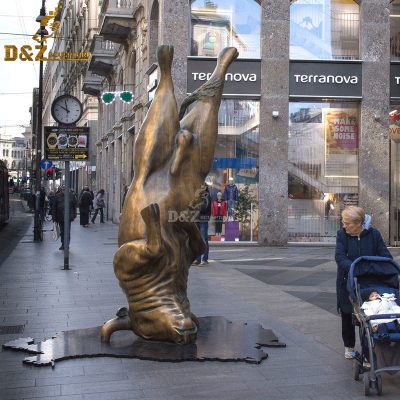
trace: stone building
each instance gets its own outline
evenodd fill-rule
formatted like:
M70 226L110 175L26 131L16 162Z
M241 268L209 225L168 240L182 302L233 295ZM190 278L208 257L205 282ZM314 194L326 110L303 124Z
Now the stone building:
M89 150L89 161L72 161L70 166L71 172L71 185L78 193L85 184L95 189L96 167L96 160L95 139L97 135L98 105L98 92L92 88L100 85L101 78L87 73L88 61L48 61L46 65L43 78L43 126L51 126L56 124L51 115L51 105L55 98L64 94L70 94L76 97L81 101L83 108L83 115L76 126L89 127L90 131ZM63 7L61 17L59 30L60 34L59 38L54 40L51 52L56 53L89 53L93 38L98 32L98 0L62 0Z
M0 134L0 160L4 161L9 171L9 176L13 179L15 184L17 185L26 180L29 175L30 162L29 151L29 143L25 135L30 133L26 130L24 133L24 137L20 136L15 136L3 134Z
M220 190L231 201L232 215L224 225L232 240L254 240L266 245L280 245L292 241L333 241L340 224L340 212L346 205L360 204L372 215L374 224L391 244L397 245L400 228L398 224L399 195L398 105L400 101L399 84L400 0L303 0L283 1L261 0L104 0L99 2L97 29L90 43L91 59L85 76L81 82L72 67L64 79L69 89L78 96L79 89L104 101L99 101L96 140L96 185L107 192L108 219L118 223L124 189L131 182L134 172L132 162L135 138L149 106L157 84L156 48L158 44L174 45L173 76L178 107L187 94L204 82L214 66L217 54L224 46L236 46L241 54L227 74L219 118L219 134L213 167L207 179L213 200ZM246 187L251 206L239 227L234 224ZM121 92L134 92L132 104L121 99ZM239 203L233 192L231 186L239 188ZM214 235L214 226L211 222L209 234ZM241 230L232 234L232 228ZM86 2L90 11L91 2Z

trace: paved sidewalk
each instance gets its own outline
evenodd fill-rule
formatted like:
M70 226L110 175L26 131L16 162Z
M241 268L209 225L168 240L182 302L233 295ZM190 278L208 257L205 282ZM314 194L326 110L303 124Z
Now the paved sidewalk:
M211 247L209 265L205 267L191 267L189 279L189 296L194 314L199 316L220 315L235 321L253 321L262 323L265 328L271 328L286 345L287 349L266 349L270 357L259 365L224 362L191 362L175 363L109 358L77 359L57 362L55 368L26 366L21 363L25 354L6 350L0 351L0 399L51 399L64 400L91 399L96 400L139 399L170 400L196 399L305 400L364 399L362 382L352 380L351 362L344 359L340 335L340 321L335 310L335 264L333 260L334 247L296 247L272 248L237 246ZM63 271L63 253L58 250L60 243L51 241L50 232L46 232L44 243L33 243L32 226L16 247L0 267L0 326L21 326L23 333L0 334L0 345L15 338L31 336L39 341L50 337L59 331L97 326L114 316L117 309L127 303L113 272L112 259L117 246L117 226L110 223L92 225L88 228L81 228L77 219L72 225L72 236L70 260L71 271ZM400 394L399 375L383 377L384 399L398 399ZM399 249L392 252L399 260Z

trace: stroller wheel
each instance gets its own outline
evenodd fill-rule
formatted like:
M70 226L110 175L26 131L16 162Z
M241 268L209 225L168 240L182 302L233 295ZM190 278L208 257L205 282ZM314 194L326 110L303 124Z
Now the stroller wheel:
M354 359L353 366L353 377L355 381L359 381L360 377L360 367L359 363L355 360Z
M378 396L381 396L382 394L382 378L379 374L376 378L376 384L375 382L376 388L376 389Z
M364 394L365 396L369 396L370 392L370 381L369 374L367 373L365 373L363 377L364 387Z

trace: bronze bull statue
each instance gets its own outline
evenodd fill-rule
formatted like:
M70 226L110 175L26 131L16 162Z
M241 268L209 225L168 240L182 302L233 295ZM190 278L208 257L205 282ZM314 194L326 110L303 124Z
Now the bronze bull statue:
M162 45L157 50L160 77L155 96L136 139L134 153L134 177L125 201L120 221L119 234L119 248L114 257L114 272L128 300L129 310L103 325L101 332L103 341L108 341L115 330L130 329L136 334L146 339L187 344L195 341L199 321L191 312L187 292L188 271L191 264L206 248L195 222L168 219L171 211L180 216L189 209L212 166L218 131L218 114L226 73L229 66L238 56L237 48L225 48L219 55L217 65L209 81L185 99L178 114L171 73L173 46Z

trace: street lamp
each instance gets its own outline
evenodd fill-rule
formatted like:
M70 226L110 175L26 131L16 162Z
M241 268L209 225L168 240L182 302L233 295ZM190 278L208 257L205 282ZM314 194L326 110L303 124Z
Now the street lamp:
M36 188L35 208L34 231L34 241L41 241L42 236L40 220L40 198L41 176L41 168L40 163L42 156L42 123L43 101L43 62L40 58L39 65L39 82L38 105L38 118L36 140ZM44 26L41 24L44 16L46 15L45 4L46 0L42 0L42 6L40 10L40 14L35 20L40 23L40 28L37 33L40 35L40 46L43 47L43 39L44 35L48 34Z

